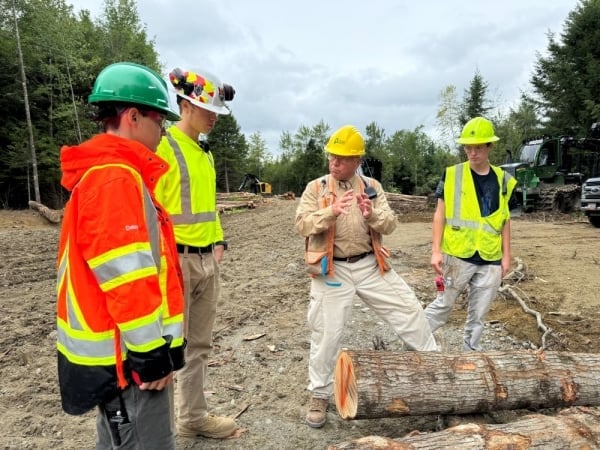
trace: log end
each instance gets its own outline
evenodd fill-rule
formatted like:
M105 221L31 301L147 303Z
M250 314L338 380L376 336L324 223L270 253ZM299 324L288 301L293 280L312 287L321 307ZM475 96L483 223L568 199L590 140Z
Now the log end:
M342 351L339 356L336 365L334 379L334 394L336 407L340 416L344 419L353 419L356 417L358 401L358 392L353 363L352 359L347 351Z

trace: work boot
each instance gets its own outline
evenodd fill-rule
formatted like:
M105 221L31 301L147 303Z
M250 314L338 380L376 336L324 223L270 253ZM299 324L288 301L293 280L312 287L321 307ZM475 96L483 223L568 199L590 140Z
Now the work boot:
M325 424L326 420L326 414L328 407L329 400L327 399L312 397L309 403L308 410L305 421L310 427L317 428L321 428Z
M221 417L213 415L208 415L204 421L198 425L194 426L177 425L178 436L189 438L194 438L198 436L219 439L227 438L233 434L237 428L234 420L227 417Z

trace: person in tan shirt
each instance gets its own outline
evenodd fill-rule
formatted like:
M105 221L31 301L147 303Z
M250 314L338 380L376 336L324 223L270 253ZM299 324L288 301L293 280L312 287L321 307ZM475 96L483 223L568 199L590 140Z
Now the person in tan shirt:
M351 315L353 299L356 295L393 328L408 348L421 351L434 351L438 349L420 304L413 291L389 265L389 253L382 245L381 236L392 232L396 228L397 220L385 197L381 184L377 180L357 174L365 149L363 137L355 127L347 124L333 134L325 147L329 162L329 174L307 183L296 212L295 230L307 239L306 261L312 278L307 319L310 330L309 382L308 389L312 394L305 421L310 427L319 428L325 424L329 399L333 391L333 376L335 364L345 326Z

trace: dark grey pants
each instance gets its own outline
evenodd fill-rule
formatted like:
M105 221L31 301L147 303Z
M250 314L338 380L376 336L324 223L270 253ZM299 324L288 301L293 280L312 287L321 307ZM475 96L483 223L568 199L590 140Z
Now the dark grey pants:
M170 386L162 391L142 391L136 386L129 386L121 395L104 404L100 405L97 417L97 435L96 450L111 450L115 449L140 450L175 450L175 439L171 424Z

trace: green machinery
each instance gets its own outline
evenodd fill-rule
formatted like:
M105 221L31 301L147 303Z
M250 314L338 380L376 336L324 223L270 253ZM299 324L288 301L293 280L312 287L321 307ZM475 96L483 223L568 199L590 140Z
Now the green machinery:
M518 162L508 162L501 166L519 181L515 192L524 212L539 211L550 211L571 212L576 209L581 193L581 186L586 179L600 175L600 139L598 135L598 123L592 125L592 138L576 138L571 136L543 137L524 141L518 155Z

